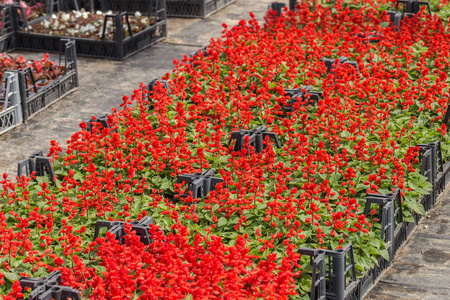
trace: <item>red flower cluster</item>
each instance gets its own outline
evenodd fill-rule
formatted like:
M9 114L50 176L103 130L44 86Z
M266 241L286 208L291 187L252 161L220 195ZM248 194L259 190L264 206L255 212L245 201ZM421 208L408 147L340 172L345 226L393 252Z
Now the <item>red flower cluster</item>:
M428 192L430 185L418 172L416 144L447 139L446 128L441 125L449 101L447 74L449 67L450 36L440 18L421 15L406 21L401 32L380 26L388 17L370 4L362 10L352 10L338 1L334 10L323 8L312 12L305 6L298 6L298 12L289 11L277 17L269 13L263 27L253 18L225 31L222 39L212 40L206 52L176 63L176 70L163 78L170 83L171 96L160 83L149 93L143 85L129 97L124 96L121 111L114 110L109 118L110 128L95 128L89 133L84 122L68 143L66 154L58 158L59 145L53 142L50 152L57 177L54 186L41 176L36 183L24 177L14 183L6 178L2 181L0 228L1 290L9 300L19 297L18 274L38 277L59 269L63 275L63 284L76 288L91 299L267 298L284 299L308 292L308 273L303 267L308 261L299 261L298 247L337 249L352 243L356 252L356 264L360 270L372 268L376 257L387 254L374 213L367 219L363 212L367 193L388 193L400 186L404 199L404 219L411 220L412 210L420 214L419 196ZM93 241L95 223L99 220L138 220L150 215L156 223L148 229L154 243L144 246L127 225L125 242L122 246L109 232ZM212 168L224 179L205 199L181 198L187 192L186 185L176 184L177 174L200 172ZM231 132L256 128L264 124L280 139L281 149L275 148L269 138L264 139L265 149L257 154L245 138L243 150L237 153L229 142ZM324 93L316 105L305 105L300 98L292 113L284 111L291 100L284 91L309 86ZM336 63L329 75L321 58L337 58L343 55L359 66ZM363 34L375 31L380 34L379 44L368 43ZM443 154L447 158L450 148L443 142Z

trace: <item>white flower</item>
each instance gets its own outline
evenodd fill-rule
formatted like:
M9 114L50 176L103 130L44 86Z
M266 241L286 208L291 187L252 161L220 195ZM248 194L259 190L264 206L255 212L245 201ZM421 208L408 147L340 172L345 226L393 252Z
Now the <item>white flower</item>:
M74 14L75 18L80 18L82 15L83 14L79 11L74 11Z
M103 13L103 12L98 10L96 13L98 15L102 15Z
M138 11L135 12L135 17L139 18L140 17L143 15Z
M94 32L96 31L96 27L89 23L89 25L88 23L85 27L84 25L84 30L90 32Z
M44 27L45 28L49 28L50 24L50 22L46 20L45 19L43 23Z
M109 11L104 14L110 15L114 14L113 13L110 9Z
M63 13L61 16L61 20L65 22L66 22L70 19L70 15L66 13Z
M88 18L89 14L87 12L83 12L82 15L83 18L86 19Z
M52 18L55 19L57 19L57 15L53 14L52 13Z

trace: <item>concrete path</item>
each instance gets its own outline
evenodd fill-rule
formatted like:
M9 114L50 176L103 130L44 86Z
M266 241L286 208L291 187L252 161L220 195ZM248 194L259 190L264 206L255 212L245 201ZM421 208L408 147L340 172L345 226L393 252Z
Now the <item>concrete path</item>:
M412 299L434 299L438 300L445 299L450 299L450 190L448 186L446 190L441 197L437 205L427 215L416 228L409 240L397 254L392 267L380 280L366 298L367 300Z
M240 0L206 19L168 19L168 38L163 42L143 51L123 62L86 58L79 58L80 86L77 91L51 106L20 126L0 136L0 173L6 173L14 178L17 171L17 162L25 158L35 150L48 150L51 140L56 140L63 146L73 133L79 129L78 124L91 116L110 112L112 107L118 107L124 94L130 95L141 82L146 83L153 78L172 71L174 58L179 59L209 42L212 37L219 38L222 32L222 22L232 26L242 19L248 19L250 10L262 21L268 5L273 0ZM441 201L422 222L408 242L398 254L392 268L380 281L365 299L450 299L450 193L448 189ZM43 54L19 52L26 57L37 58Z

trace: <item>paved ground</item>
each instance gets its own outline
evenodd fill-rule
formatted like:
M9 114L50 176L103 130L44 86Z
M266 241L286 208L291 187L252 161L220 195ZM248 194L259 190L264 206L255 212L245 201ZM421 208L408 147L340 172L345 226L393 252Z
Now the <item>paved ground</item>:
M398 253L391 270L387 272L369 294L366 298L368 300L413 299L450 299L450 190L448 186L440 200L433 210L429 211L427 215L416 229L409 240Z
M184 54L188 54L209 42L211 37L220 37L223 23L233 26L243 18L248 19L248 12L252 11L261 21L270 0L238 0L237 2L206 19L168 19L168 37L166 41L141 52L125 61L119 62L97 59L79 58L80 78L80 87L77 91L43 111L30 120L11 131L0 136L0 148L2 152L0 159L0 172L15 176L18 161L22 160L35 150L45 150L49 148L50 140L56 140L63 146L74 131L78 130L78 124L91 116L110 112L111 107L118 107L124 94L130 94L142 82L146 83L151 79L171 71L173 58L181 59ZM436 208L428 214L409 241L399 253L393 267L379 282L366 299L450 299L450 192L448 191ZM35 58L42 54L20 52L28 57Z

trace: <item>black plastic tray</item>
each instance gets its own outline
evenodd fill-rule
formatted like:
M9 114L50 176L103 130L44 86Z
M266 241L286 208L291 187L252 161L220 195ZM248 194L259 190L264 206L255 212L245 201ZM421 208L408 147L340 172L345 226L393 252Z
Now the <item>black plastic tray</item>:
M356 300L363 299L380 278L385 274L390 267L398 251L405 243L411 235L413 231L417 226L419 222L424 216L413 214L415 222L412 223L403 221L395 224L392 240L392 255L389 261L380 256L378 259L378 265L371 269L361 278L355 281L353 276L351 282L347 286L348 280L348 275L352 262L351 258L347 263L344 259L344 268L338 272L336 271L333 263L328 262L326 266L331 269L325 274L333 279L334 285L328 283L321 288L326 290L319 290L315 295L314 300L330 299L337 300ZM420 202L424 207L428 207L427 211L434 207L435 203L435 199L431 196L436 194L436 199L439 194L443 192L446 186L450 181L450 160L436 173L433 190L429 195L425 195L421 197ZM333 251L326 250L325 252L338 254L337 250ZM341 285L335 285L339 281ZM314 251L317 249L307 249ZM322 297L317 295L327 295ZM340 276L340 280L336 279ZM349 256L352 258L353 254ZM335 292L339 290L339 293Z
M172 17L184 17L201 18L205 18L225 7L237 1L235 0L166 0L167 16Z
M19 125L23 122L22 104L20 91L19 84L19 77L17 72L6 71L3 77L3 81L0 87L0 101L3 105L0 111L0 135L14 128Z
M31 118L37 113L68 94L72 92L79 86L78 77L78 72L76 56L76 46L74 40L66 41L63 40L63 47L65 54L65 58L64 60L66 73L49 84L41 88L37 88L35 84L27 85L27 78L29 78L32 83L35 80L29 77L32 76L29 68L17 71L19 74L19 85L22 104L23 120L25 121Z
M131 29L128 37L124 38L122 30L116 30L114 34L114 40L103 39L99 40L84 38L57 36L30 32L24 29L16 31L15 36L15 49L22 50L28 50L44 52L53 52L60 53L60 44L62 39L70 39L76 41L76 49L77 55L82 56L119 60L123 60L140 51L162 40L166 37L166 19L164 1L158 0L153 13L149 16L153 16L156 21L153 25L136 34L131 34ZM113 19L116 25L115 28L123 28L124 18L128 18L128 14L124 12L116 15L109 15L104 18ZM14 18L18 21L18 17Z
M14 26L12 14L12 9L11 5L0 5L0 10L1 18L2 25L0 31L0 51L1 53L10 51L14 49Z

